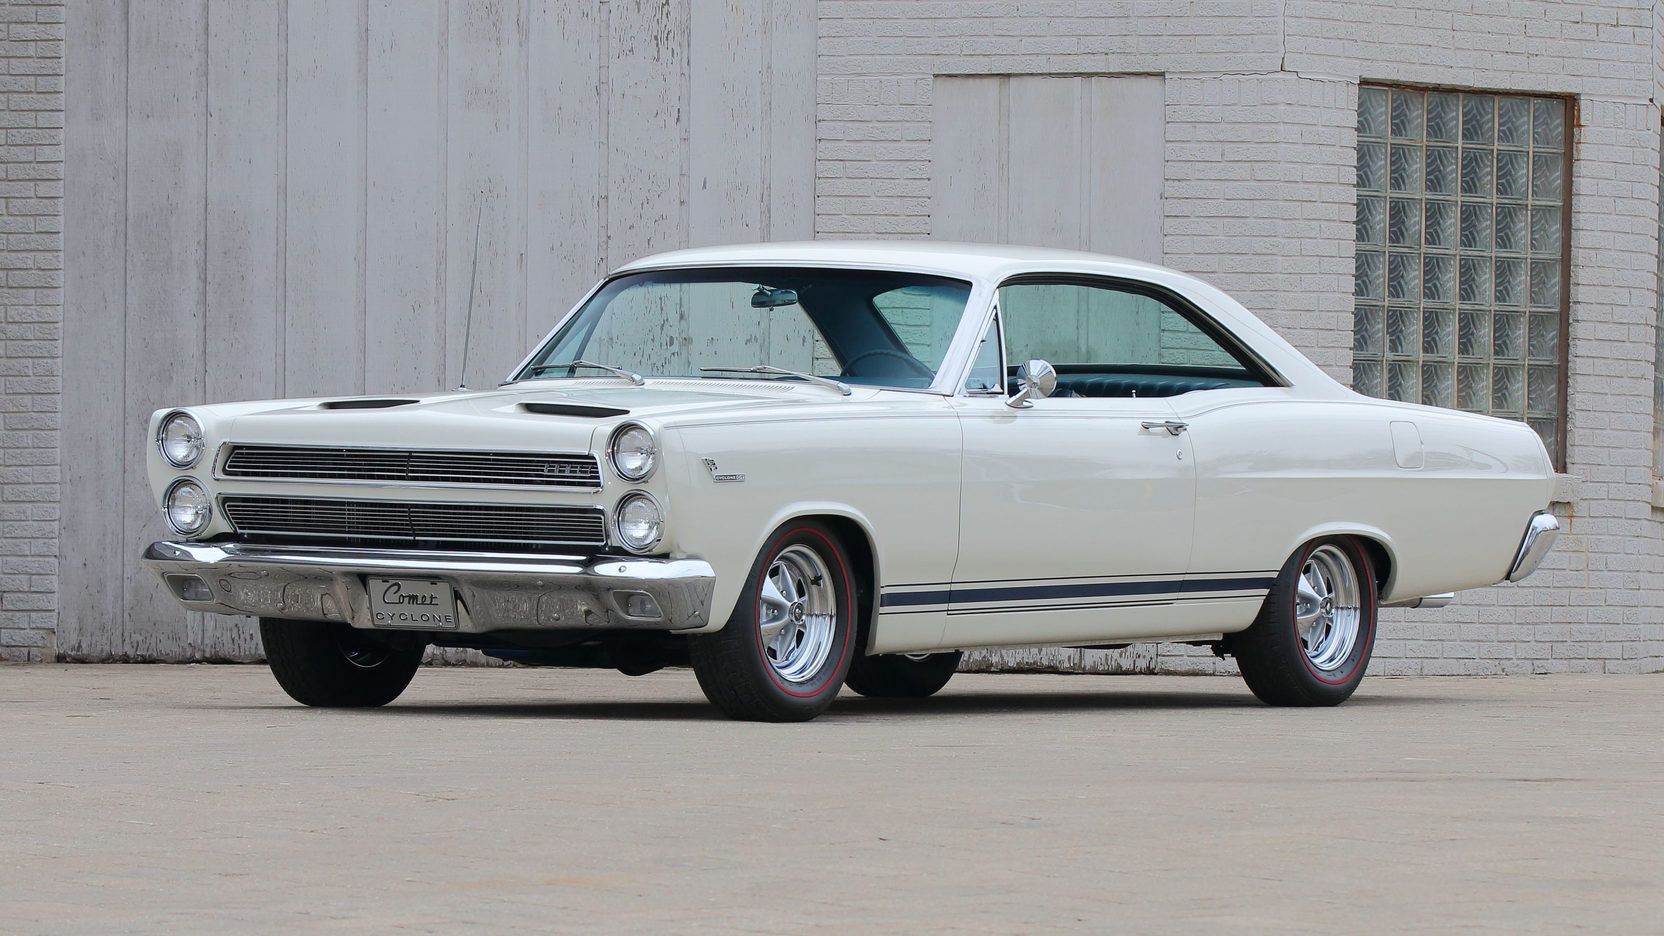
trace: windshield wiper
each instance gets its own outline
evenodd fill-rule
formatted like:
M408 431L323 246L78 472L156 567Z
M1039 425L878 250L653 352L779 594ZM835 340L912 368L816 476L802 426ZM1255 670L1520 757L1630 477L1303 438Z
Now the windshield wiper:
M750 367L741 367L723 366L701 367L699 371L714 373L740 373L763 374L782 377L795 377L813 383L835 389L846 397L853 393L849 385L837 380L809 373L781 368L766 364L761 364Z
M626 379L636 386L645 386L645 379L639 374L621 367L579 359L568 363L534 365L529 370L530 374L537 375L553 370L577 368L586 368L604 371L621 378Z

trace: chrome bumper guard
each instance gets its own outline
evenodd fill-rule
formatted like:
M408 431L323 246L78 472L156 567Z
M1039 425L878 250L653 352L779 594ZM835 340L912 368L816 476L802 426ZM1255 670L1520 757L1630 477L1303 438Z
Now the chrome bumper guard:
M706 625L716 576L710 564L700 560L661 560L630 557L566 556L317 548L161 541L149 546L142 559L181 604L192 610L302 620L343 621L359 628L372 628L366 575L442 580L453 586L458 600L457 627L432 629L449 633L477 633L513 629L617 628L677 631Z
M1537 511L1529 522L1506 579L1510 582L1517 582L1532 574L1551 550L1560 532L1560 524L1556 517L1546 511Z

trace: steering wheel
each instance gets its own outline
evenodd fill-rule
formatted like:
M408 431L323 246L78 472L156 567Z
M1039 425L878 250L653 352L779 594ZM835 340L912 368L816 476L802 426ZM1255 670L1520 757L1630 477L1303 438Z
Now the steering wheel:
M846 377L861 376L856 373L856 364L868 358L879 357L893 359L900 362L913 375L929 381L936 377L932 370L912 356L902 352L886 348L875 348L857 354L844 364L840 375Z

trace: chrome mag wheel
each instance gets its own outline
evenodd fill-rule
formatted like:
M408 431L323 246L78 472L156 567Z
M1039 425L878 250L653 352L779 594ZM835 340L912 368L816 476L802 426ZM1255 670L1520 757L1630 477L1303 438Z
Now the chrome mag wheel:
M765 657L779 677L790 683L802 683L812 678L821 670L833 646L838 612L836 589L826 562L819 553L805 545L794 544L783 549L770 563L760 588L758 623Z
M1359 638L1364 614L1362 588L1358 574L1351 560L1341 548L1331 544L1325 544L1314 549L1304 562L1296 583L1295 624L1307 660L1314 669L1327 673L1347 666Z

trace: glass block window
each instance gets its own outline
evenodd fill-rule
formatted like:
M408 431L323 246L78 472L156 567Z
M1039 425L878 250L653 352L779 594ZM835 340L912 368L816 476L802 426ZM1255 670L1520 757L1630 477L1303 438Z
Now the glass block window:
M1566 282L1564 230L1569 194L1566 154L1568 103L1565 99L1362 86L1358 117L1354 387L1367 394L1525 420L1537 430L1558 461L1564 422L1561 399Z

